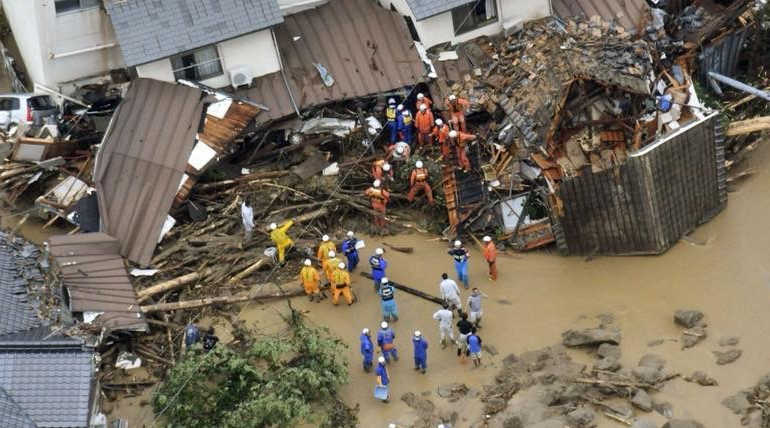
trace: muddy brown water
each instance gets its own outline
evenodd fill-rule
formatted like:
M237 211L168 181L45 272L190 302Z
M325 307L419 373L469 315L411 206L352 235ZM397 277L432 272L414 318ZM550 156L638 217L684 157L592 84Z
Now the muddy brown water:
M770 278L768 218L770 214L770 144L761 145L747 162L757 172L732 193L726 211L696 230L689 242L682 241L661 257L600 257L590 261L575 257L566 258L544 252L499 257L500 278L495 284L486 279L485 265L478 250L474 249L470 265L470 281L490 297L484 300L484 326L480 332L485 344L494 345L499 355L483 354L483 368L472 369L470 364L460 365L451 347L442 351L438 343L438 327L431 317L437 305L398 291L396 296L401 320L394 324L401 360L391 365L392 399L388 405L375 401L372 395L374 376L361 371L357 337L364 326L375 332L382 316L371 282L355 273L353 286L361 301L351 307L333 307L328 300L318 304L295 298L295 306L305 311L311 323L327 326L351 346L342 356L350 361L350 381L342 389L342 397L351 405L360 404L359 418L361 427L385 427L390 423L409 426L417 415L399 399L405 392L424 393L442 410L458 411L460 419L456 426L468 427L482 420L481 403L470 396L454 404L438 397L436 390L442 383L463 382L476 391L492 382L505 356L557 344L563 331L574 326L587 327L598 325L600 314L613 314L616 326L622 329L622 364L629 369L646 353L656 353L668 360L667 368L686 376L699 369L719 380L719 387L703 387L674 378L653 399L672 403L675 417L697 419L707 427L740 427L739 418L719 403L727 396L755 384L759 377L770 371L770 310ZM428 235L412 234L386 238L389 244L416 248L412 256L388 250L389 278L437 295L439 275L444 271L455 277L445 244ZM682 330L673 324L672 313L679 308L700 309L706 314L708 337L693 348L682 351L680 343L670 340L650 348L648 342L659 339L678 339ZM279 314L286 311L285 301L265 305L251 304L243 307L239 316L266 332L282 329ZM427 375L417 374L412 368L411 332L419 328L430 343ZM711 351L724 349L717 345L720 336L739 336L743 356L731 365L717 366ZM113 414L128 418L132 426L152 423L151 409L137 404L147 396L118 403ZM365 257L384 240L366 237ZM576 360L590 363L592 358L582 351L569 351ZM621 425L599 415L599 427L615 427ZM662 425L666 418L654 413L643 415Z

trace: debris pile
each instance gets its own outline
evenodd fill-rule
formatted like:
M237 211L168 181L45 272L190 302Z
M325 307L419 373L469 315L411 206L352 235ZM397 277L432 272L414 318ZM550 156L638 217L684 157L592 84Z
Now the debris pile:
M744 425L760 427L764 428L770 426L770 373L761 378L753 387L743 390L724 399L721 403L731 410L737 415L741 417L741 424Z

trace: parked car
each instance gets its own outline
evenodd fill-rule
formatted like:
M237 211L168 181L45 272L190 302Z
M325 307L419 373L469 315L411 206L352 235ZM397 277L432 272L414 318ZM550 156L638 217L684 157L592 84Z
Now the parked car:
M51 96L47 95L33 94L28 93L26 94L6 94L0 95L0 127L6 129L13 124L30 123L38 126L47 123L56 123L59 109Z

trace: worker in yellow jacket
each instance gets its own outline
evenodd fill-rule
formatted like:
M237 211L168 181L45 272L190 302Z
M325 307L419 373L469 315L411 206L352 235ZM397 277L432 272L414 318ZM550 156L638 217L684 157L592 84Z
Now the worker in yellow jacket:
M317 258L319 263L323 263L328 257L329 252L337 250L336 244L332 241L328 235L323 235L322 242L319 246L317 252Z
M320 302L321 299L325 297L321 292L319 287L320 281L320 273L313 267L310 259L306 259L304 262L304 266L300 272L300 280L310 301L316 300L316 302Z
M349 307L353 302L353 297L351 283L351 279L349 273L345 268L345 263L339 262L333 274L333 278L331 282L332 296L332 303L337 306L340 294L344 295Z
M333 275L335 270L337 266L341 261L336 255L335 251L329 251L325 260L323 260L322 265L323 270L327 279L330 283L333 283Z
M270 223L270 237L277 249L278 253L278 260L281 265L285 264L285 256L286 252L294 243L290 237L287 234L288 229L293 225L293 220L287 220L279 228L276 223Z

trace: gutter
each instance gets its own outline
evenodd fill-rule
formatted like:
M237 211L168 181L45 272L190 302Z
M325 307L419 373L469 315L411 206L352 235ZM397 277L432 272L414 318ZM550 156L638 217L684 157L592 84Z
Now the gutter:
M49 53L49 59L57 59L86 53L105 49L112 48L117 46L117 42L111 42L113 43L104 44L67 52L59 53Z
M719 110L709 115L677 130L673 133L651 144L639 151L633 154L629 155L629 157L637 157L642 156L646 154L670 140L698 126L699 126L713 117L720 114Z

